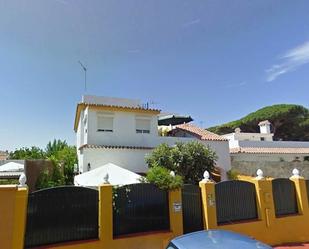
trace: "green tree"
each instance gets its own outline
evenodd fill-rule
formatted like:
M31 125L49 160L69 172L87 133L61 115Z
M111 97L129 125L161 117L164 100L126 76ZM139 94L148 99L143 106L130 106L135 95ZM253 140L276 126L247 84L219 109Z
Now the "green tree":
M34 159L44 159L45 157L45 152L41 149L39 147L33 146L31 148L23 147L14 151L9 153L9 159L19 160Z
M201 143L197 141L193 141L188 143L176 143L176 146L170 147L166 144L162 144L157 147L146 159L147 164L150 168L160 166L174 172L182 177L185 183L189 183L196 184L202 179L204 171L207 170L210 172L213 171L215 163L217 159L215 152Z
M34 146L30 148L25 147L14 151L10 153L9 158L12 159L18 159L22 160L31 159L45 159L53 161L54 168L52 172L46 171L43 172L40 177L40 183L38 183L40 188L44 187L48 187L62 185L64 184L69 185L73 184L74 178L74 165L77 164L77 155L75 146L69 146L65 140L54 139L47 144L45 151L39 148Z
M55 139L52 141L48 142L48 143L45 150L46 156L47 157L51 157L49 156L55 155L60 151L69 146L65 140L63 141L59 139Z
M265 120L269 120L272 124L272 131L274 134L274 140L309 141L309 110L304 107L299 105L285 104L279 104L265 107L259 110L248 115L241 119L207 129L218 134L225 134L229 133L234 132L235 128L239 127L242 131L247 132L259 132L258 122Z
M74 165L77 164L77 158L76 147L74 146L66 146L61 150L57 152L54 156L55 156L55 159L58 163L60 165L63 167L64 180L66 185L72 185L74 181Z

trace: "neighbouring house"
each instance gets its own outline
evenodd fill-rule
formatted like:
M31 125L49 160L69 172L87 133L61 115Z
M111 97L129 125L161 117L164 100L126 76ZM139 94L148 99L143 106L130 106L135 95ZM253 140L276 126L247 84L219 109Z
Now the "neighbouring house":
M309 142L289 141L273 141L273 135L271 132L271 123L267 120L259 123L260 129L260 133L246 133L237 128L234 133L222 135L229 140L230 151L232 168L244 174L254 175L257 169L261 168L264 172L267 175L275 177L287 177L291 175L291 171L295 167L299 168L309 179Z
M24 171L24 162L21 160L2 160L4 161L0 161L0 179L18 179L20 176Z
M77 104L74 128L77 138L77 150L80 173L86 172L106 164L112 163L134 172L143 174L147 172L148 168L145 161L145 156L150 153L157 146L163 143L173 146L177 142L186 142L197 140L206 145L211 147L218 155L217 166L221 171L223 179L225 178L225 172L230 169L230 163L229 148L227 139L190 124L174 125L179 122L184 117L176 116L169 116L165 118L174 121L168 125L168 120L164 124L171 128L162 137L158 130L158 122L161 110L148 108L148 105L142 105L139 100L105 97L91 96L87 95L82 97L82 102ZM161 125L164 118L160 118ZM184 120L190 121L191 117Z
M9 155L8 151L0 151L0 161L5 160L7 160Z

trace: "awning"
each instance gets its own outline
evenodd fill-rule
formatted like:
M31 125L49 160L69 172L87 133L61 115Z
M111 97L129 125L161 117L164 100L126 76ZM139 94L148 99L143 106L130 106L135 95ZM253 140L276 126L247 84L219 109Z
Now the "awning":
M167 115L165 116L159 116L158 121L158 125L167 125L165 126L172 125L177 125L190 122L194 120L190 117L192 116L188 116L172 115Z
M4 164L0 166L0 172L20 172L24 171L24 165L19 163L11 162Z
M125 185L129 184L140 183L139 178L140 180L141 176L135 173L123 168L111 163L109 163L92 170L76 176L74 178L74 185L85 186L98 186L103 184L107 182L112 185Z

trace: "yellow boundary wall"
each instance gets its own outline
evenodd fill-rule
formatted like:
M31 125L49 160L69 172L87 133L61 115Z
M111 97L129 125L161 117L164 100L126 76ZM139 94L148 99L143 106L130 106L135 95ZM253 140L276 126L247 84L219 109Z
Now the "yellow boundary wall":
M138 234L117 238L113 238L113 234L112 185L104 185L99 187L99 239L88 241L77 241L69 243L58 244L40 247L41 248L70 249L125 249L164 249L169 241L173 238L183 233L182 210L174 211L174 204L181 203L181 190L169 191L169 204L170 226L170 230L152 233ZM28 192L27 188L20 188L12 186L0 186L0 249L24 249L24 239L26 220Z
M299 214L297 215L276 218L272 190L272 179L267 179L257 180L252 178L245 180L255 184L257 196L257 201L258 219L256 220L224 225L217 225L216 207L215 200L215 184L212 182L201 182L200 185L202 196L204 227L206 229L223 229L237 232L251 236L268 244L275 245L291 242L305 242L309 241L309 210L306 184L304 178L291 178L295 185L296 189ZM93 249L164 249L169 240L183 233L182 209L175 211L175 204L181 203L181 190L169 191L170 231L142 234L136 234L124 237L113 238L113 234L112 185L104 185L99 187L99 239L90 241L79 241L42 247L39 248L76 249L82 249L86 248ZM28 191L27 188L19 188L15 186L0 186L0 245L1 249L23 249L24 236L25 232Z
M28 192L28 188L18 188L17 186L7 185L0 185L0 249L19 249L23 248L23 241L25 229L26 216L25 215L27 207Z
M204 219L205 229L222 229L229 230L248 235L271 245L279 245L284 243L297 242L309 242L309 212L307 192L305 180L302 178L291 178L295 185L299 212L299 214L276 218L273 198L272 185L272 180L266 179L256 180L258 179L245 179L254 184L256 188L257 198L258 220L248 221L231 224L217 225L217 220L215 202L215 192L214 183L210 182L205 183L201 182L200 185L202 192L202 200L204 208Z

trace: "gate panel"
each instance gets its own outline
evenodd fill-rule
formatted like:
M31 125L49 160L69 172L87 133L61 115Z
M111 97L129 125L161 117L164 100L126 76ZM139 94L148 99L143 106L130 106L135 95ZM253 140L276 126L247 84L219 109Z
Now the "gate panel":
M215 185L216 202L217 216L217 220L218 224L229 223L244 220L257 219L258 217L256 198L256 194L255 185L249 182L234 180L236 181L227 181L219 183Z
M140 183L140 184L125 185L114 190L113 231L114 236L145 232L165 230L169 230L169 215L168 192L160 189L153 185Z
M45 189L31 193L28 198L27 218L25 240L25 247L28 248L51 244L79 240L93 239L98 238L98 192L97 190L81 187L68 186L64 187L60 187Z
M285 215L297 214L298 212L297 200L296 195L296 191L294 182L289 179L283 178L277 178L279 179L274 179L272 182L273 195L274 199L275 211L276 216L279 217Z
M202 205L200 187L195 185L187 184L186 183L183 187L182 192L182 197L183 219L183 229L184 233L188 233L196 231L203 230L204 229L203 224Z

